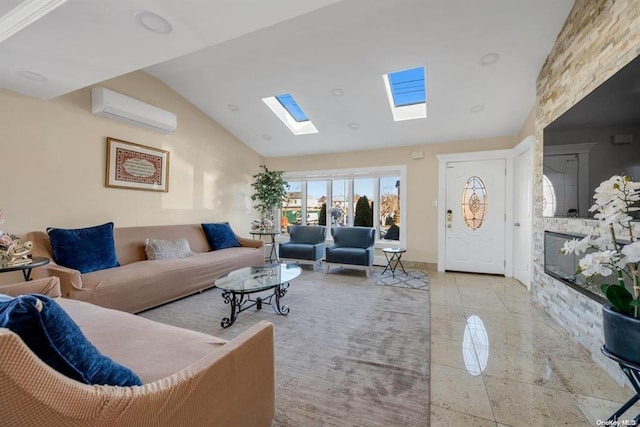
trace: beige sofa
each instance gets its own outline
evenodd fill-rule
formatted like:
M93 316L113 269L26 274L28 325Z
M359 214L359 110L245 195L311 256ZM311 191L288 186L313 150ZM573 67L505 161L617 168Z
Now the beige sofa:
M84 302L61 298L58 277L35 280L31 282L0 286L0 293L14 296L27 293L39 293L53 297L78 324L86 337L104 354L133 370L142 380L143 386L125 387L88 385L72 380L52 369L35 356L17 335L5 328L0 329L0 425L13 426L185 426L251 427L270 426L275 412L274 349L273 325L263 320L228 342L206 334L161 324L129 313L108 309Z
M53 261L45 266L33 269L31 277L38 278L54 276L59 277L63 297L90 302L105 307L135 313L212 287L216 278L236 269L264 264L263 241L237 237L241 247L236 247L212 251L200 224L186 224L184 225L150 226L115 228L114 233L116 252L120 267L110 268L83 274L78 271L58 265L54 262L49 238L46 232L36 231L28 233L26 238L35 244L31 254L50 258ZM145 243L148 238L163 239L186 238L194 255L186 258L166 260L147 260L145 252Z

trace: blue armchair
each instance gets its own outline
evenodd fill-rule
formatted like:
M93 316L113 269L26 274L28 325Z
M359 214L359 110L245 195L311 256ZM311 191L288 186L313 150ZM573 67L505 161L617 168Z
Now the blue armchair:
M294 260L297 262L304 262L313 264L314 270L316 265L324 256L326 244L326 226L321 226L290 225L287 229L291 240L279 244L279 256L281 260Z
M325 260L327 265L327 274L331 265L338 265L344 267L364 269L368 278L371 267L374 259L375 229L367 227L332 227L331 232L334 240L334 244L326 248Z

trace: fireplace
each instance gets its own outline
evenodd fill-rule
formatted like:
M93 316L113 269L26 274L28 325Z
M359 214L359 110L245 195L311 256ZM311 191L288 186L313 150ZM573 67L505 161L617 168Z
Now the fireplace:
M563 255L561 251L565 241L578 238L579 240L585 236L545 231L544 244L544 269L545 273L564 283L600 303L606 303L604 296L600 289L601 284L606 283L616 283L616 279L614 275L606 277L594 277L589 281L581 274L576 274L579 261L585 254L575 254Z

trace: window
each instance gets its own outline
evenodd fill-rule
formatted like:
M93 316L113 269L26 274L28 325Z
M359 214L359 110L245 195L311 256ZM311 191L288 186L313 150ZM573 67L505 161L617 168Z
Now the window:
M284 94L280 95L276 95L275 97L280 103L294 119L298 122L303 122L309 120L307 116L294 99L292 95L288 94Z
M322 181L307 181L307 193L306 198L307 202L306 207L306 225L326 225L326 210L328 182L324 180Z
M331 220L331 226L348 226L349 209L348 206L348 193L347 180L341 179L333 180L332 185L332 202L330 214Z
M388 240L399 240L400 222L400 176L392 177L380 177L380 197L379 210L380 232L381 238Z
M301 212L302 190L302 182L298 181L288 181L289 187L286 200L282 207L282 221L281 219L282 232L286 232L287 226L291 224L301 224Z
M424 66L411 69L391 73L387 74L391 90L394 107L399 107L416 104L425 103L426 97L424 71Z
M353 202L354 222L354 226L359 226L374 227L373 219L374 183L374 178L361 178L353 180L354 190Z
M393 246L403 244L405 231L402 226L404 214L402 193L402 183L406 178L406 165L348 170L320 171L287 173L285 177L291 186L289 203L283 204L283 216L291 217L296 215L297 223L305 223L309 225L321 225L342 227L363 225L375 228L378 240L385 240L379 245ZM306 200L299 209L299 200Z
M299 105L294 99L292 95L288 93L264 98L263 101L291 132L295 135L318 133L318 131Z
M383 78L394 121L399 121L423 118L427 117L426 106L427 95L426 88L425 67L422 66L393 72L384 75Z
M485 186L482 180L476 176L472 176L467 181L462 193L462 201L461 205L462 209L462 215L466 226L471 230L476 230L480 228L486 214L487 206L487 194Z

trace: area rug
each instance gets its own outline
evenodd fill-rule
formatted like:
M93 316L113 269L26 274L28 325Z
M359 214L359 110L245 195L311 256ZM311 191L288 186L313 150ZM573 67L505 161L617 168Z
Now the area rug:
M429 290L429 276L427 272L422 270L414 270L406 269L406 274L400 269L396 269L394 276L388 269L384 274L381 274L384 269L381 269L377 277L376 285L400 287L412 289Z
M302 275L293 281L282 301L291 308L288 316L277 315L268 305L259 311L252 309L240 313L238 320L226 330L220 326L221 319L229 315L229 306L224 304L220 290L214 289L144 312L142 316L158 321L207 333L230 340L259 320L268 320L275 325L276 382L276 413L273 426L359 426L363 427L386 426L429 426L429 359L430 355L429 312L429 292L417 292L412 289L390 286L375 286L376 276L366 278L363 271L338 269L328 274L312 271L305 267Z

